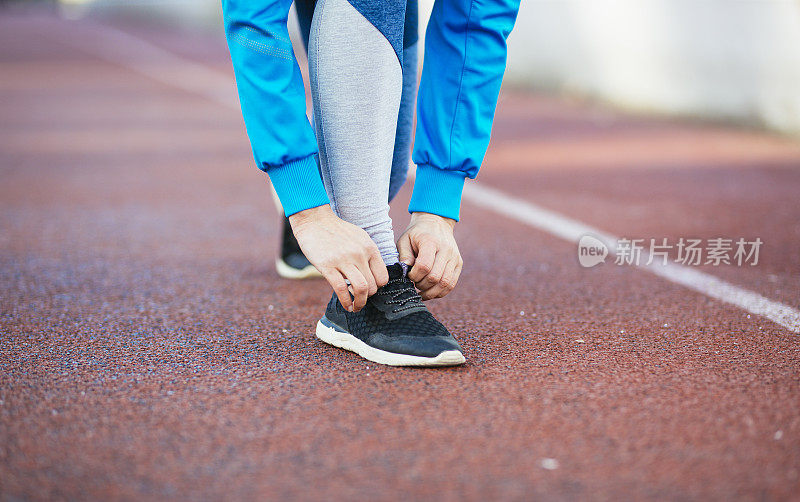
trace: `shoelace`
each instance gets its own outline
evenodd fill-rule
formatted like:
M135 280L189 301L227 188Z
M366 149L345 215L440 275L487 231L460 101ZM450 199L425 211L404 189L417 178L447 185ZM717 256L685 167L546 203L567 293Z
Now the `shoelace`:
M412 283L406 278L391 279L386 285L387 286L394 284L400 284L401 288L391 289L385 289L376 293L379 295L391 295L390 299L386 300L385 304L396 304L397 306L391 311L395 313L412 308L416 307L421 303L421 298ZM407 296L402 296L407 293Z

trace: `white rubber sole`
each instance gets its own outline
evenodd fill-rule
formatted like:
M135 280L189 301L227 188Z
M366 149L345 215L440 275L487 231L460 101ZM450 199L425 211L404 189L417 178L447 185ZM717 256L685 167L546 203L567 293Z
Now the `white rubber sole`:
M282 259L277 258L275 263L277 272L280 277L291 279L299 279L318 278L322 276L318 270L313 265L309 265L301 269L294 268L285 263Z
M466 361L462 353L456 350L446 351L441 353L435 357L425 357L387 352L370 346L349 333L341 332L318 321L316 329L316 337L326 343L353 352L370 361L381 364L393 366L450 366L461 365Z

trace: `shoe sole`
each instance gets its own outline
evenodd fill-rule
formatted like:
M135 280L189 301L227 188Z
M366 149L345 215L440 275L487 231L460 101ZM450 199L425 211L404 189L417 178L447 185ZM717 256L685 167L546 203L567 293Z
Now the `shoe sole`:
M393 366L422 366L427 367L454 366L464 364L466 360L461 352L456 350L445 351L434 357L426 357L388 352L372 347L349 333L337 330L326 325L320 319L316 327L316 337L326 343L353 352L370 361L381 364Z
M294 268L287 264L282 259L278 258L275 263L277 272L280 277L288 279L298 279L319 278L323 276L313 265L309 265L301 269Z

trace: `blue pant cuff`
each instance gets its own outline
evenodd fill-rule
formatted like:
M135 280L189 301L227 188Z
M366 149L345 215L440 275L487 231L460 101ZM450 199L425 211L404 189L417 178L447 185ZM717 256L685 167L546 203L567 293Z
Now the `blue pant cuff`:
M409 207L409 212L428 212L459 221L462 192L466 175L459 171L444 170L428 165L417 165L413 192Z
M284 209L284 213L289 216L303 210L328 204L329 200L321 179L315 154L304 158L298 159L279 166L271 167L267 172Z

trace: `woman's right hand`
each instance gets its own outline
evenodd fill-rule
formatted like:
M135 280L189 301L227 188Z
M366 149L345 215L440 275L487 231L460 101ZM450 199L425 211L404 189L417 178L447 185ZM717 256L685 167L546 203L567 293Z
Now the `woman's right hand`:
M306 258L314 265L333 288L340 302L348 311L358 311L365 306L368 297L376 293L377 289L388 282L388 272L376 245L364 230L341 219L332 212L330 205L321 206L301 211L289 217L294 234ZM350 291L345 281L349 281ZM350 290L354 293L351 299Z

